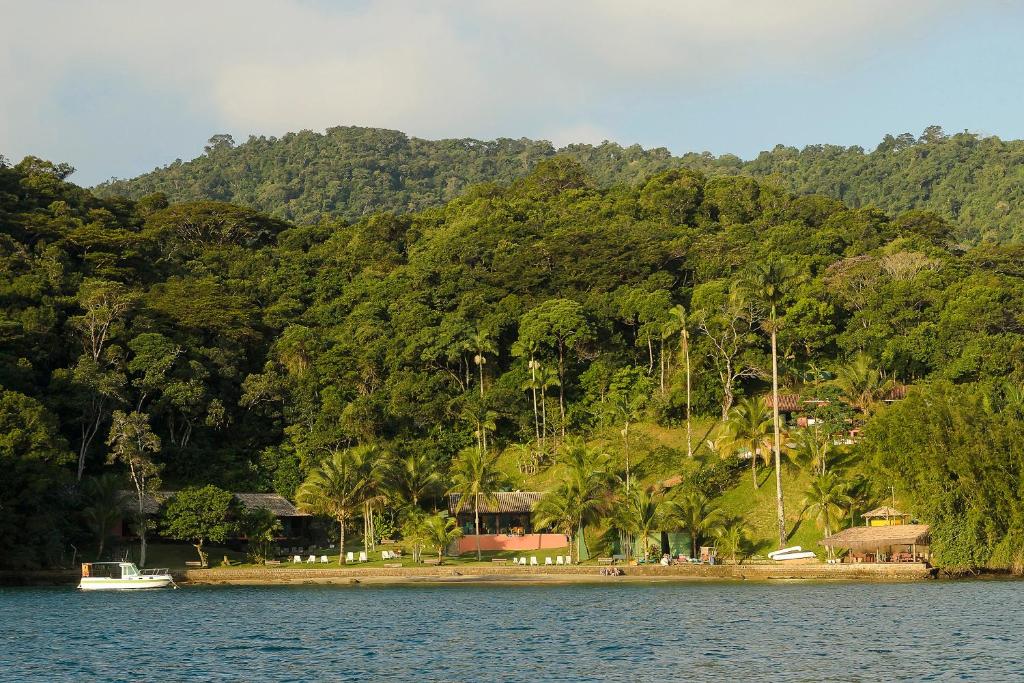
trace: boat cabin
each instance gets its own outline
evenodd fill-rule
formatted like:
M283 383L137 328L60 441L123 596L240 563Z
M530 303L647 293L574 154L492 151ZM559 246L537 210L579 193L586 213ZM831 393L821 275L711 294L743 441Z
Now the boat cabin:
M133 577L140 575L137 567L134 563L124 562L93 562L93 563L82 563L82 578L96 578L119 579Z

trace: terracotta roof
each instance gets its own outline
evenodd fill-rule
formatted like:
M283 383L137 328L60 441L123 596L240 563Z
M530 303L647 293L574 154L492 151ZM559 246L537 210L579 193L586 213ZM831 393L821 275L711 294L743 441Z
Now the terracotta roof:
M874 509L862 515L862 517L866 519L877 518L898 518L907 517L910 515L888 506L883 506Z
M249 509L260 508L269 509L276 517L302 517L310 515L298 510L290 501L276 493L236 493L232 495ZM154 515L158 513L161 505L177 492L169 489L145 493L143 507L145 514ZM136 503L136 496L135 491L122 491L126 501L126 509L134 511Z
M543 494L539 492L517 492L496 492L486 495L481 495L479 509L480 513L529 513L533 511ZM455 514L459 504L460 494L451 494L449 498L449 512ZM458 512L472 512L474 508L471 501L467 501Z
M907 545L916 544L927 545L929 541L929 525L923 524L909 524L905 525L879 526L862 526L852 527L820 540L820 545L847 548L854 550L871 550L892 545Z

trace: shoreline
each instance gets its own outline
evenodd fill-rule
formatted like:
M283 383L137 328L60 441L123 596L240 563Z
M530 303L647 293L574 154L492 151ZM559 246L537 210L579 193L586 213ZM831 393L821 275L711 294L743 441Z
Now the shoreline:
M816 581L900 582L928 580L936 577L937 570L922 563L834 565L816 563L788 565L768 564L661 566L625 566L621 576L603 576L599 566L547 567L532 568L493 566L468 566L464 565L396 568L362 567L318 568L258 567L173 570L175 581L181 585L457 585L539 585L714 582L747 581ZM77 570L51 570L47 571L0 571L0 586L76 585L80 576Z

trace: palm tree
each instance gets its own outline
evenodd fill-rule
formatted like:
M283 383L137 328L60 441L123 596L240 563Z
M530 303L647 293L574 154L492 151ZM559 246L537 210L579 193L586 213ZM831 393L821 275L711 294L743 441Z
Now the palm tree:
M797 464L810 470L819 476L830 470L841 469L849 464L851 453L847 450L834 444L830 438L822 435L815 429L805 429L800 431L795 442L792 456Z
M780 549L785 545L786 533L781 467L781 433L779 409L777 335L779 326L778 309L782 304L785 290L796 280L796 271L790 263L774 258L770 258L755 263L746 280L746 285L753 295L768 307L768 319L765 324L771 340L772 376L772 401L774 444L774 454L778 535Z
M98 541L97 560L102 559L105 541L112 534L116 523L125 517L126 500L125 483L120 477L112 474L106 474L84 480L82 487L86 506L81 512L87 527L94 533Z
M638 487L625 497L625 504L622 510L622 522L632 536L641 538L644 560L648 557L650 535L659 528L663 521L663 495L659 493L652 493L642 487Z
M596 520L606 507L612 478L610 456L601 449L589 447L580 439L573 439L564 444L557 459L559 485L544 495L538 503L533 513L534 527L539 528L551 528L568 536L571 559L574 545L576 562L581 557L580 547L586 525Z
M428 516L422 523L422 531L425 541L437 551L439 564L441 563L443 552L449 545L463 535L462 531L458 526L456 520L442 513Z
M730 561L735 564L737 555L742 552L747 540L748 527L744 519L738 515L722 520L721 524L715 529L716 541L716 549L728 554Z
M682 497L669 503L668 515L679 521L681 527L689 533L691 540L691 557L697 557L699 545L702 540L710 535L720 526L722 519L722 514L721 510L713 506L709 498L697 489L692 489L684 493Z
M512 352L515 356L529 356L527 366L530 371L530 378L522 385L522 389L531 391L535 426L535 433L537 440L541 441L541 436L537 392L542 387L537 375L541 365L535 358L536 354L539 349L539 343L534 340L519 340L513 345Z
M345 527L349 520L356 515L369 497L373 484L373 477L367 457L369 451L365 446L340 451L336 451L317 468L312 471L297 491L298 508L306 512L328 516L339 523L339 565L345 561Z
M894 386L894 382L873 366L871 358L868 354L860 352L852 360L837 367L836 377L832 382L839 390L850 406L859 411L866 416L871 414L876 406Z
M448 492L451 496L458 496L458 505L456 514L472 502L474 513L474 525L476 540L477 560L481 561L479 508L482 500L490 500L500 484L501 477L497 467L497 459L485 451L468 448L460 452L452 463L450 477L452 484Z
M629 434L630 426L642 419L644 404L646 400L646 396L638 394L633 396L623 393L615 393L608 404L608 408L613 414L615 419L623 424L623 428L620 432L623 438L623 450L625 461L625 486L627 497L630 492L631 484L631 467Z
M481 452L486 452L488 448L487 443L487 433L496 430L497 412L489 408L485 399L468 400L463 406L461 413L463 419L473 425L478 447Z
M749 450L751 462L754 489L758 488L756 467L758 458L763 457L767 465L771 446L772 416L763 398L745 398L730 410L729 417L726 423L726 430L735 448L741 448Z
M841 480L835 472L827 472L817 476L811 481L802 504L805 513L810 513L813 517L818 528L822 529L826 537L830 536L838 527L845 515L845 510L849 507L851 500L848 483ZM829 558L833 557L832 547L828 547Z
M408 454L404 457L391 459L386 477L386 486L397 499L410 505L414 508L418 508L421 500L439 490L441 483L441 476L426 453L420 452Z
M560 387L560 380L556 369L544 366L538 366L537 371L537 375L541 393L542 427L541 435L542 447L543 447L547 432L546 419L546 395L547 389L554 387Z
M473 359L479 370L480 394L482 399L484 395L484 379L483 368L486 362L486 354L497 354L497 348L491 339L490 332L477 327L477 330L470 335L466 343L467 349L474 353Z
M680 347L684 357L686 377L686 420L687 442L687 453L689 457L693 457L691 422L691 369L689 351L689 335L687 323L687 310L681 305L675 305L669 312L672 316L665 326L666 335L678 332L680 336Z

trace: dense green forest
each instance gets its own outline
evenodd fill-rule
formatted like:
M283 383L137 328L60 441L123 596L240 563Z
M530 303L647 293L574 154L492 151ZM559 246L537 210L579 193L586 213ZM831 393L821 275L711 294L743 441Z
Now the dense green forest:
M408 213L442 205L481 181L507 184L528 174L541 162L557 155L578 161L601 189L624 183L637 187L653 174L681 167L707 174L743 174L766 179L796 194L820 194L837 198L853 208L874 206L894 215L912 209L930 209L953 224L957 241L969 244L1022 240L1024 233L1024 141L1006 141L965 132L949 136L934 125L920 134L887 135L870 153L859 146L813 145L800 149L780 145L747 162L735 156L688 153L676 157L664 148L623 147L614 143L570 145L558 150L546 141L502 139L487 142L469 139L429 141L382 129L338 127L321 134L306 131L277 138L253 137L237 146L227 134L213 137L203 155L189 162L178 161L131 180L112 180L96 189L103 196L121 195L135 199L159 191L174 201L218 200L249 207L278 218L299 223L314 223L330 217L353 221L378 212Z
M679 473L708 496L719 494L748 468L736 459L744 442L763 455L764 403L754 401L771 383L770 331L777 331L782 391L830 396L836 409L820 417L829 430L786 456L832 481L831 495L809 503L828 529L851 503L852 482L840 506L836 477L843 472L821 450L852 422L867 424L846 475L861 477L861 502L877 501L895 477L911 513L937 523L936 557L952 568L1020 565L1024 485L1019 417L1024 343L1024 248L1003 244L963 247L964 226L920 209L889 215L877 208L851 208L832 197L792 194L777 180L669 168L679 160L635 150L591 175L595 157L613 162L609 145L554 158L545 144L497 142L478 155L473 143L441 142L470 174L441 182L440 161L423 158L420 186L398 181L393 172L409 149L440 149L396 134L338 129L325 136L303 134L233 147L222 141L200 160L153 174L134 185L135 200L98 195L67 182L71 168L32 158L0 167L0 563L29 566L56 562L81 529L78 481L123 468L132 455L146 454L165 487L214 484L230 490L275 490L294 498L301 482L324 462L357 445L415 458L442 474L461 451L526 453L525 474L548 467L561 444L609 433L608 455L629 482L631 456L662 474ZM838 159L934 161L940 150L1013 148L998 141L958 137L903 144L872 155L836 150ZM316 150L354 137L380 140L378 171L351 160L361 179L332 187L333 163ZM689 408L700 425L687 449L630 444L630 426L641 422L682 431ZM181 182L174 196L230 198L302 221L390 208L403 211L296 225L240 206L203 199L170 203L166 194L144 192ZM882 401L893 380L913 385L910 398L887 408ZM754 162L770 174L788 151ZM804 150L792 162L829 157ZM253 178L243 189L231 178Z

